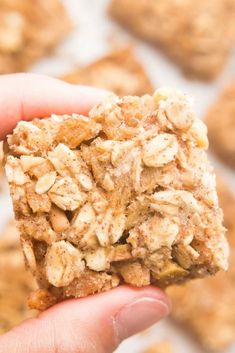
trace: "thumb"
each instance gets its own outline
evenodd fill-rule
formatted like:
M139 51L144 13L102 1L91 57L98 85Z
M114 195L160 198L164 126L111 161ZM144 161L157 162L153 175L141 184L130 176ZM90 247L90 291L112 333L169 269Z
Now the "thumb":
M145 329L161 319L169 313L169 303L167 298L161 290L153 287L147 287L140 289L136 289L125 286L114 289L108 292L77 300L77 299L70 300L56 305L40 315L38 318L28 320L8 333L0 337L0 349L1 353L68 353L108 353L113 351L124 339Z

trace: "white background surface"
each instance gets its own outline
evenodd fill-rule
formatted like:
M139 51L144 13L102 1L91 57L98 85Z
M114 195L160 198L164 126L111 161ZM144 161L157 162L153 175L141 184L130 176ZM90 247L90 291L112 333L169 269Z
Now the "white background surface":
M157 49L130 36L123 30L112 22L106 14L106 6L110 0L64 0L65 5L67 6L75 25L74 30L58 48L53 56L42 60L31 68L32 72L47 74L58 76L67 72L76 66L84 65L99 57L112 49L113 42L112 38L119 42L136 44L136 51L138 56L144 65L152 80L155 87L166 86L176 87L195 97L195 104L198 115L202 118L208 107L216 98L223 87L232 77L235 78L235 53L232 54L228 63L223 73L216 82L210 84L194 81L190 81L183 77L179 69L171 62ZM162 339L169 340L173 343L174 353L204 353L181 329L166 320L150 329L147 333L132 338L123 343L117 351L117 353L141 353L142 349L152 343ZM12 213L10 202L6 190L4 194L0 199L0 229L4 226ZM235 179L232 171L222 166L213 158L214 162L222 167L228 182L231 186L231 190L235 189ZM228 353L235 353L235 346L228 351Z

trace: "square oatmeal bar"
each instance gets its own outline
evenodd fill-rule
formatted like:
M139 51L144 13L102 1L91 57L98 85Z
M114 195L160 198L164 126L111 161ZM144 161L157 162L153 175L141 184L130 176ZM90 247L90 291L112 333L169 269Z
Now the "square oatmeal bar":
M218 273L216 276L202 280L195 280L183 286L174 286L168 289L168 294L170 295L173 305L172 317L176 322L181 324L191 332L205 350L212 352L218 352L223 351L231 345L235 340L235 323L234 319L235 315L235 223L234 219L235 211L235 199L223 180L219 177L218 182L218 193L221 206L224 212L224 221L228 231L228 239L230 246L230 252L229 269L227 273Z
M184 281L189 278L202 277L222 269L227 269L228 248L222 223L223 215L218 203L215 185L215 178L205 152L208 144L205 124L195 117L191 99L181 93L167 89L160 89L153 95L123 97L111 96L103 103L93 108L87 117L79 115L65 116L53 116L47 119L36 119L31 122L20 122L8 139L6 162L6 171L27 265L36 276L41 289L31 298L31 306L43 308L65 298L84 296L109 289L124 282L136 286L144 286L151 283L165 287L170 284Z
M68 32L71 28L71 21L61 1L62 0L1 0L0 5L0 74L17 72L25 70L36 60L49 53Z
M124 49L120 49L109 54L83 68L79 68L68 74L62 77L62 79L68 82L76 84L90 85L109 90L120 96L131 95L135 95L139 96L150 93L153 93L153 87L143 67L137 58L132 48L130 47Z
M235 42L235 0L165 0L111 0L110 12L113 18L139 36L161 47L173 60L177 62L188 75L204 79L213 79L220 73Z

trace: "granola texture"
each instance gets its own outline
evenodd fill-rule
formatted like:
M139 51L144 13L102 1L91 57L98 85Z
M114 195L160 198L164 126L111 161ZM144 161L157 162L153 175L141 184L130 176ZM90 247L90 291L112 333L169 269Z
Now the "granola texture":
M93 108L87 117L79 115L53 116L47 119L36 119L31 122L20 122L8 140L8 154L6 162L6 171L18 226L21 234L21 242L27 265L37 278L40 289L31 299L30 306L38 308L38 297L44 309L47 298L51 303L70 297L80 297L107 290L121 283L126 283L140 287L151 283L162 287L191 278L205 276L227 268L228 247L222 223L222 212L218 205L215 183L215 178L205 152L208 145L206 126L195 115L190 98L174 90L160 89L153 96L147 95L141 97L127 96L122 98L112 95L103 103Z
M235 211L235 199L225 185L221 179L219 179L218 188L219 199L224 212L224 217L225 225L228 230L228 238L230 246L230 254L229 269L227 273L220 273L213 277L202 280L196 280L191 282L184 286L177 286L171 287L168 291L173 303L173 311L172 316L175 321L182 324L186 328L196 337L198 341L207 351L216 352L223 351L231 345L235 340L235 322L234 320L235 314L235 225L234 217Z
M171 344L168 342L158 342L148 347L143 353L173 353L173 350Z
M235 80L230 85L226 87L218 99L211 108L210 108L206 117L206 123L208 127L208 131L212 149L221 159L223 161L230 165L230 166L235 167L235 143L234 139L235 133L235 127L234 123L235 115Z
M15 223L11 222L3 233L0 238L0 335L11 329L25 319L36 315L36 312L28 309L27 298L32 290L36 288L33 277L30 272L25 270L24 259L20 248L19 235Z
M16 72L25 70L34 62L41 57L49 53L62 38L68 33L71 28L71 23L68 15L61 1L61 0L1 0L0 7L0 74Z
M143 67L136 57L132 48L125 48L113 52L108 55L83 68L79 68L61 78L70 83L89 85L94 86L112 91L119 96L132 95L142 96L143 94L153 93L153 87Z
M213 79L220 73L235 42L235 24L234 20L235 12L235 0L200 0L196 1L188 0L138 0L112 0L110 10L112 17L137 35L161 47L172 59L178 63L186 74L203 79Z

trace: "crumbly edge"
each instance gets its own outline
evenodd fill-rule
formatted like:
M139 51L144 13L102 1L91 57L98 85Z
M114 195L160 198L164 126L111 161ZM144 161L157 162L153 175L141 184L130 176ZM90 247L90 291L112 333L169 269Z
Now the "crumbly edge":
M229 269L227 273L219 273L213 278L194 281L183 286L172 287L168 289L168 294L171 298L173 305L172 317L174 321L182 325L193 334L204 349L213 352L218 352L227 349L234 341L234 331L235 327L234 322L235 308L234 304L235 296L234 282L235 264L235 225L234 221L235 203L235 199L231 192L226 185L221 175L218 179L218 193L221 206L224 212L224 221L228 231L227 236L230 246L230 258ZM208 327L208 320L210 324Z

